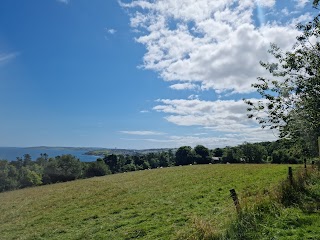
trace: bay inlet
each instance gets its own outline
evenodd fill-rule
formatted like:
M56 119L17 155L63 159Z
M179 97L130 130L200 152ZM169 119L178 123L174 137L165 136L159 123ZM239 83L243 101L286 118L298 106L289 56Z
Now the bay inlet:
M95 149L93 148L75 148L69 147L71 148L65 147L29 147L25 148L19 147L0 147L0 160L5 160L12 161L17 159L17 157L23 158L24 154L28 154L31 156L32 160L36 160L40 155L45 153L47 154L49 158L63 155L70 154L78 158L80 161L85 162L89 162L96 161L96 159L100 157L99 156L89 155L85 155L85 153L89 151Z

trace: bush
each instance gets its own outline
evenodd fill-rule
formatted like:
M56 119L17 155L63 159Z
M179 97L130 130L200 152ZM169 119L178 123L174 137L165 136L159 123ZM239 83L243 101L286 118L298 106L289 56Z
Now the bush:
M40 175L39 175L35 172L25 167L22 167L21 171L20 169L20 187L22 188L34 186L41 185L42 183L42 179Z
M62 182L74 180L80 178L82 174L82 164L78 158L77 160L74 156L70 155L62 155L61 157L59 156L53 159L49 159L49 161L47 165L44 170L44 177L43 182L48 183Z
M102 161L95 161L97 162L93 162L89 163L89 167L86 169L85 176L86 177L91 178L89 177L99 176L103 176L109 174L111 174L111 171L110 171L108 166Z

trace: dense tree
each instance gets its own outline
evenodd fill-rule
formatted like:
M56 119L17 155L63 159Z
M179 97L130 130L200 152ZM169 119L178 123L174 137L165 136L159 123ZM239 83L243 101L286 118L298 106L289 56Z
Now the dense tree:
M42 177L34 171L31 170L26 167L22 167L19 174L19 180L20 188L22 188L34 186L41 185L42 183Z
M192 164L194 156L192 152L192 148L189 146L183 146L179 148L178 149L176 152L176 165L183 165Z
M302 35L297 37L297 41L292 51L282 52L280 48L273 44L271 46L270 52L277 61L272 63L260 63L273 75L272 79L261 77L258 78L259 82L253 85L262 97L262 101L254 102L247 100L249 114L249 118L255 118L264 128L279 129L281 138L288 138L299 141L299 144L303 144L306 154L313 156L317 154L317 139L320 134L320 67L320 45L319 41L320 33L320 28L319 15L313 21L304 25L300 24L296 27L302 31ZM319 1L314 1L314 6L318 6Z
M223 149L219 148L215 148L213 151L213 155L216 157L222 157L223 155Z
M48 160L48 155L46 153L42 154L41 152L40 157L37 158L35 162L39 165L43 167L47 164Z
M111 155L106 155L103 160L104 160L105 164L108 165L112 173L114 173L118 172L119 169L118 156L114 154L109 154Z
M0 192L5 191L6 191L18 188L19 184L18 180L19 174L15 166L9 164L8 161L2 160L0 160Z
M202 145L197 145L194 149L195 153L199 156L196 161L198 164L207 164L211 162L211 159L209 157L210 153L209 149Z
M48 163L44 170L45 183L52 182L62 182L74 180L80 178L82 174L82 165L79 159L71 155L61 155L63 156L58 156L54 158L50 158Z
M261 163L265 161L267 157L267 151L265 147L261 144L257 144L245 143L240 146L240 147L242 151L244 160L248 163Z
M135 171L136 170L136 166L132 163L130 163L123 166L123 171L126 172Z
M89 165L85 171L85 177L87 177L102 176L109 174L111 174L111 171L110 171L108 166L106 165L102 159L96 159L98 160L94 162L90 162Z
M160 166L159 160L156 156L150 159L148 160L150 161L148 161L151 168L156 168Z
M240 148L238 147L227 147L225 148L224 149L222 158L222 162L227 163L238 163L240 162L243 155L243 154Z
M174 156L171 157L169 153L167 152L162 152L160 153L159 154L159 165L162 167L167 167L171 165L172 165Z

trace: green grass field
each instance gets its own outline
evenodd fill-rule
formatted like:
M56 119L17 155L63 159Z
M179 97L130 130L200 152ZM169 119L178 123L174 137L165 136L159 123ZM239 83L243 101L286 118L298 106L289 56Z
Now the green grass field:
M220 232L224 231L226 224L237 214L228 193L231 188L235 188L242 204L249 204L265 194L282 180L286 178L288 166L284 165L202 165L175 167L117 174L101 177L43 186L9 192L0 193L0 239L142 239L170 239L183 238L189 232L192 237L192 228L210 228L210 231Z

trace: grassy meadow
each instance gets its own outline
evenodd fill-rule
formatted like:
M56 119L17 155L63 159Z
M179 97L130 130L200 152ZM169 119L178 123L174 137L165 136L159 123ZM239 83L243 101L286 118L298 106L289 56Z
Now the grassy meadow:
M241 204L249 204L264 196L276 185L287 176L288 165L271 165L267 164L255 165L237 165L219 165L203 165L185 166L148 170L111 175L76 181L23 189L15 191L0 193L0 239L144 239L193 239L194 229L218 233L224 231L227 225L236 215L236 211L228 191L233 188L237 191Z

